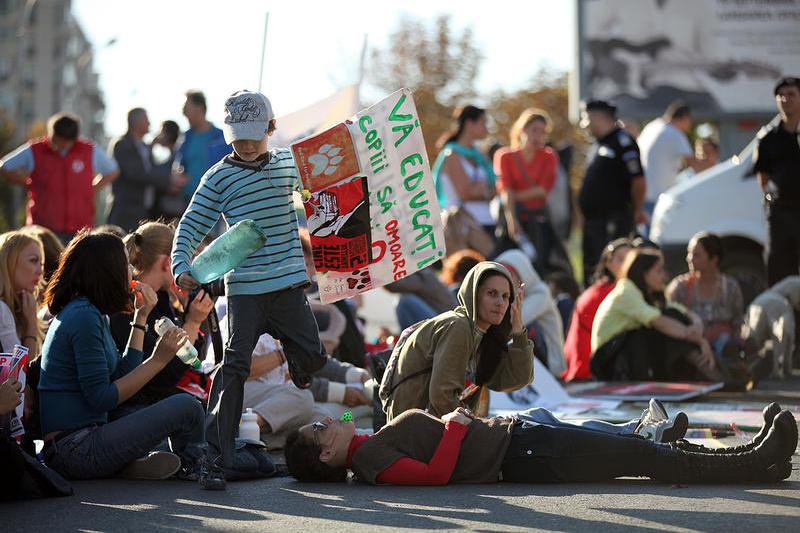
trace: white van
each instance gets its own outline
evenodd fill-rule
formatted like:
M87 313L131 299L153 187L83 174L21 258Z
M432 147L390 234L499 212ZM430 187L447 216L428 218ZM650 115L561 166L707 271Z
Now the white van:
M753 170L753 159L758 141L757 136L739 154L675 185L660 196L654 210L650 238L662 247L668 272L673 276L687 271L686 248L691 236L700 231L709 231L720 235L724 241L725 251L722 270L735 277L740 283L746 304L767 287L766 280L765 257L768 244L768 230L762 192Z

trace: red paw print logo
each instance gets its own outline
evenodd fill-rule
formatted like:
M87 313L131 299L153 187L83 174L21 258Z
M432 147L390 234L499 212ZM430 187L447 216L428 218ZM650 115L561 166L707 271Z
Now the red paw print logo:
M371 285L371 279L370 274L368 269L361 269L353 271L351 275L353 277L348 277L347 280L348 286L350 290L361 290L366 288Z

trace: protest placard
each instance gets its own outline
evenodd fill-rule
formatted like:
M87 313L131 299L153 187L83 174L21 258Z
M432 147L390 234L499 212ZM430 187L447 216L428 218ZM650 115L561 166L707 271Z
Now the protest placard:
M0 384L8 379L15 379L19 381L24 392L28 365L28 349L20 345L15 345L12 354L0 354ZM7 433L10 437L19 437L24 434L24 428L22 423L22 419L24 410L24 393L22 401L13 411L4 415L0 415L0 430Z
M421 128L411 90L401 89L350 119L314 136L299 141L291 146L305 191L304 202L322 303L329 303L393 282L432 264L445 255L441 218Z

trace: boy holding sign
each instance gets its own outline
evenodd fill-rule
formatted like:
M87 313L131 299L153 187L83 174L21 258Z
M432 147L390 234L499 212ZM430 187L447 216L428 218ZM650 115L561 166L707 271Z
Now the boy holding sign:
M323 366L326 359L319 338L317 325L303 291L308 282L291 192L302 190L292 153L285 149L268 149L268 137L276 127L271 102L261 93L239 90L226 100L223 130L226 142L233 145L233 152L206 172L178 226L172 252L172 269L178 284L186 289L199 286L190 273L191 258L197 247L221 214L229 225L248 219L254 220L267 235L267 244L225 276L230 337L225 350L224 363L213 380L206 426L209 453L201 468L199 478L202 488L217 490L225 489L224 469L232 466L235 439L242 409L244 383L250 371L251 355L260 335L266 332L282 342L293 382L300 388L309 388L312 374Z

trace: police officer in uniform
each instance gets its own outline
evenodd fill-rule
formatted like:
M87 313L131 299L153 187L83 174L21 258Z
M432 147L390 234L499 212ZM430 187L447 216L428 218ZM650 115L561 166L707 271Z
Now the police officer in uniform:
M774 90L777 105L781 118L780 122L769 124L759 134L759 142L755 160L755 170L767 203L770 245L767 268L770 287L787 276L797 275L800 262L800 129L800 77L788 77L779 81Z
M614 239L629 236L634 230L636 224L645 224L650 220L643 209L646 187L638 145L632 137L619 126L616 117L616 107L604 101L594 100L582 104L581 126L589 131L596 141L588 158L586 172L579 195L578 202L584 216L583 237L583 263L584 281L587 286L591 283L591 275L607 243Z

